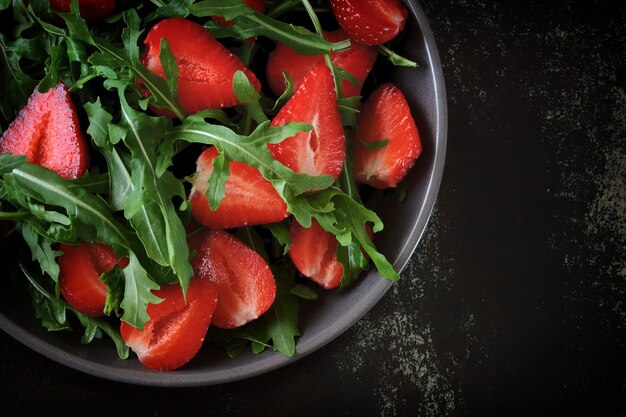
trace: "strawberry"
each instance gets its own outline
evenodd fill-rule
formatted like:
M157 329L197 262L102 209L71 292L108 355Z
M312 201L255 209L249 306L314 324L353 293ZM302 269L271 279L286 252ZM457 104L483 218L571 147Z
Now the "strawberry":
M357 128L361 139L367 142L374 142L380 140L389 140L385 147L377 149L368 149L355 138L355 159L354 168L356 181L381 189L395 187L401 181L420 155L422 147L419 133L408 104L402 92L394 85L390 83L386 83L377 88L366 100L358 117Z
M112 13L116 6L115 0L79 0L79 8L80 14L86 21L95 21L107 17ZM56 10L62 12L70 12L71 0L51 0L50 3L51 7Z
M212 171L212 162L220 153L213 147L208 147L201 154L197 160L196 174L191 178L192 188L189 195L192 215L197 222L209 228L220 229L277 222L282 220L288 216L287 205L270 182L264 178L258 170L242 162L230 161L229 166L230 175L225 185L225 195L216 211L212 211L205 193L208 185L208 178Z
M161 39L166 38L178 67L178 99L184 111L189 115L205 109L231 107L239 103L233 92L233 75L239 70L244 72L254 87L260 92L261 86L254 73L245 67L240 59L231 53L208 32L202 25L183 18L167 18L156 24L149 32L145 40L146 49L142 57L143 64L160 77L165 77L159 56Z
M64 299L76 310L90 316L97 317L103 315L108 289L104 282L99 279L100 275L113 269L116 264L123 268L129 263L127 259L120 260L109 246L97 243L90 243L84 242L76 246L63 243L58 247L63 253L58 259L60 272L59 277L60 289Z
M82 132L74 104L64 83L60 83L45 93L39 93L35 88L28 101L8 127L0 139L0 153L9 153L27 156L29 162L49 168L65 178L73 179L83 175L87 170L89 163L89 153L88 144Z
M151 369L164 371L176 369L188 363L197 353L201 347L211 322L217 303L217 293L214 286L207 280L191 278L185 300L180 284L167 284L152 293L164 300L157 304L148 304L147 313L150 317L143 330L139 330L125 322L121 323L120 332L124 341L137 355L140 362L145 366Z
M271 91L278 96L284 92L285 88L283 72L288 74L296 87L301 80L312 68L325 63L324 55L303 55L298 53L285 44L279 43L269 56L266 68L266 78ZM336 53L331 53L332 62L337 66L350 73L362 85L372 68L378 56L377 50L372 47L353 42L350 49ZM348 80L342 80L342 92L344 97L360 95L361 90L360 86L356 86ZM330 32L324 32L326 39L331 42L336 42L347 39L347 35L341 30Z
M269 149L276 160L296 172L305 173L312 176L331 175L336 180L341 172L345 158L345 137L341 119L338 108L333 76L326 65L319 65L306 74L289 100L281 109L271 122L272 126L282 125L292 121L309 123L313 126L313 130L308 132L301 132L276 144L268 144Z
M245 5L246 4L254 10L260 13L264 13L265 9L265 5L264 0L244 0ZM228 21L221 16L213 16L212 18L218 23L229 26L233 26L235 22Z
M408 15L408 11L401 0L330 0L330 5L337 20L341 27L350 38L365 45L379 45L394 39L404 28Z
M337 261L337 253L338 243L334 235L324 230L315 219L309 228L305 228L295 221L290 225L290 236L291 244L289 250L289 255L294 264L301 274L326 289L333 289L340 285L343 272L343 267L341 263Z
M189 242L190 249L197 252L196 257L190 260L196 277L203 279L214 284L217 290L218 302L213 319L212 324L217 327L226 329L239 327L257 318L270 308L275 298L276 292L276 286L273 274L269 266L259 254L234 236L223 230L208 230L192 237Z

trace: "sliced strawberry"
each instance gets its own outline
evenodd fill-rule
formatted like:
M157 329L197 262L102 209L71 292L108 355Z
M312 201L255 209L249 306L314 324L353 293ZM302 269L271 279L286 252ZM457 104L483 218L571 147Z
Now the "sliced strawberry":
M80 14L86 21L95 21L109 16L114 10L116 6L115 0L78 0L79 6ZM50 3L51 7L56 10L62 12L70 12L71 0L51 0Z
M288 216L287 205L270 182L264 178L258 170L244 163L233 161L229 162L230 175L225 185L225 196L217 210L211 211L208 199L205 194L208 186L208 179L212 171L212 162L220 153L213 147L209 147L202 152L197 161L196 174L191 178L192 187L189 196L193 218L199 223L209 228L220 229L277 222L282 220Z
M145 66L159 76L165 78L164 72L159 57L161 39L166 38L178 67L178 99L184 111L189 115L205 109L230 107L239 104L233 92L233 75L239 70L243 71L259 93L261 89L260 83L252 71L246 68L238 57L232 54L207 31L202 25L183 18L168 18L157 23L149 32L145 41L147 48L142 57L142 61Z
M246 4L254 10L260 13L264 13L265 9L265 4L264 0L244 0L245 5ZM228 21L221 16L213 16L212 18L218 23L229 26L233 26L235 22Z
M302 80L293 95L271 122L272 127L292 122L305 122L313 125L313 130L308 132L301 132L276 144L268 144L269 149L276 160L296 172L305 173L312 176L325 175L330 175L337 179L342 169L345 158L345 137L341 119L339 112L332 74L326 65L320 65L311 70Z
M59 277L60 289L64 299L75 309L89 316L97 317L103 315L108 289L105 283L99 279L100 275L113 269L116 264L123 268L129 263L127 259L120 260L114 253L111 247L102 244L85 242L75 246L61 243L59 248L63 253L58 259L60 272Z
M189 284L185 302L180 284L173 284L165 285L153 293L164 301L157 304L148 304L147 313L151 318L145 325L143 331L139 330L125 322L121 322L120 331L121 335L126 344L136 353L140 362L145 366L152 369L165 371L179 368L189 362L197 353L201 347L211 322L217 303L217 293L213 285L207 280L192 278Z
M303 55L298 53L285 44L279 43L269 56L266 68L266 78L271 91L276 95L282 94L285 89L283 72L288 74L296 87L302 79L312 68L325 63L323 55ZM353 42L350 49L336 53L331 53L332 62L355 77L362 86L372 68L378 56L376 49L372 47ZM361 88L348 80L342 80L342 87L343 96L347 97L360 95ZM326 39L331 42L338 42L346 39L347 35L341 30L330 32L325 32Z
M330 4L334 14L341 27L351 39L366 45L378 45L389 41L396 37L404 28L409 13L401 0L330 0Z
M35 89L28 101L8 127L0 139L0 153L9 153L27 156L29 162L46 167L69 179L73 179L83 175L87 170L89 163L89 151L87 141L83 135L74 104L67 89L62 82L45 93L40 93Z
M334 235L324 230L315 219L309 228L305 228L295 221L291 223L290 232L291 244L289 250L289 254L294 264L301 274L326 289L336 288L340 285L343 272L343 267L341 263L337 261L337 254L338 242Z
M419 133L408 104L402 92L394 85L389 82L377 88L368 98L364 104L358 118L357 127L361 139L367 142L373 142L381 140L388 140L386 146L376 149L368 149L355 138L355 179L359 182L368 184L376 188L382 189L394 187L401 181L420 155L422 147Z
M276 286L273 274L269 266L259 254L234 236L225 231L209 230L203 233L196 234L190 239L189 246L191 250L197 251L197 255L191 261L195 276L213 283L217 289L218 297L218 304L212 322L214 326L227 329L241 326L257 318L270 308L275 298Z

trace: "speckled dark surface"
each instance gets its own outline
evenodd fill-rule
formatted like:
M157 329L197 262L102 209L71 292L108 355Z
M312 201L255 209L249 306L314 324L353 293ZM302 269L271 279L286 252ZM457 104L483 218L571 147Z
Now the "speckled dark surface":
M219 386L171 389L142 387L105 381L64 367L40 355L0 332L0 410L10 410L107 415L190 415L272 415L276 416L349 415L447 416L564 415L617 416L626 414L626 5L613 1L511 2L505 1L423 0L423 6L436 37L445 73L449 105L449 129L446 167L436 208L422 241L401 279L357 325L321 350L289 366L253 379Z

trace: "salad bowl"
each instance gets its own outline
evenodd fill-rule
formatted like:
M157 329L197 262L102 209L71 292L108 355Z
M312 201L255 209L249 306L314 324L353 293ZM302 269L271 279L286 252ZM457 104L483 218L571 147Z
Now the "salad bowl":
M36 317L27 293L18 291L12 285L12 279L3 279L0 294L0 328L25 345L39 353L66 366L97 377L133 384L156 386L196 386L226 383L256 376L290 364L325 346L352 326L374 306L394 283L380 276L374 267L362 274L356 283L342 291L318 291L319 300L303 304L298 327L302 335L296 339L296 354L290 357L269 349L257 355L248 350L232 360L220 347L205 345L191 361L181 368L171 371L155 371L142 366L132 352L127 360L120 359L109 340L103 339L82 345L80 332L48 332ZM374 67L372 78L391 81L399 87L406 97L419 130L423 149L415 165L406 178L406 196L401 199L394 193L385 194L375 202L375 209L385 225L384 230L376 234L374 242L400 275L417 247L426 228L436 200L444 168L447 130L447 108L443 73L434 37L424 12L417 1L405 1L410 16L404 32L394 43L394 51L418 64L416 68L384 65Z

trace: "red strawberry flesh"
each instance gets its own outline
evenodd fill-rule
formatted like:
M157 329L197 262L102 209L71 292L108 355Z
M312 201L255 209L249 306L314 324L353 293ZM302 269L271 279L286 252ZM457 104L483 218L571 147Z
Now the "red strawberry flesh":
M302 79L312 68L325 63L323 55L303 55L298 53L285 44L279 43L269 56L266 68L266 76L269 87L274 94L279 95L283 93L285 89L284 77L283 72L287 73L296 87ZM332 62L352 75L362 85L375 63L378 53L374 48L353 42L350 48L344 51L331 53ZM342 80L342 96L347 97L360 95L361 88L348 80ZM346 39L347 35L341 30L323 33L329 42L338 42Z
M271 122L271 126L277 126L292 122L305 122L313 125L313 130L306 132L301 132L276 144L267 144L275 159L294 171L300 173L305 173L312 176L330 175L337 179L342 169L345 158L345 138L341 118L339 113L333 77L327 65L320 65L311 70L303 79L292 96Z
M0 140L0 153L9 153L26 156L29 162L43 166L54 171L63 177L73 179L83 175L87 170L89 163L89 151L87 141L83 135L75 107L68 91L64 84L61 83L44 93L40 93L35 89L28 101L8 127Z
M291 243L289 251L289 255L294 264L301 274L326 289L336 288L340 285L343 272L343 267L341 263L337 261L336 251L337 253L338 243L334 235L324 230L315 219L309 228L302 227L298 222L294 221L290 228L290 235Z
M121 335L126 344L136 353L140 362L150 369L166 371L179 368L194 358L201 347L211 322L217 303L217 293L213 285L207 280L192 278L189 285L185 301L180 284L169 284L152 293L164 300L157 304L148 304L147 311L150 319L145 325L143 330L138 330L125 322L121 322L120 331Z
M408 11L401 0L330 0L330 4L334 14L341 27L350 38L365 45L379 45L394 39L404 28L408 15Z
M272 271L269 266L259 254L234 236L225 231L215 230L194 235L189 242L190 249L198 252L191 262L195 275L200 278L212 282L216 287L218 295L218 302L213 319L212 324L217 327L226 329L239 327L257 318L270 308L275 298L276 292L276 286Z
M84 242L77 246L66 244L61 244L60 249L63 253L58 259L60 271L59 278L61 293L66 301L75 309L89 316L97 317L103 315L108 289L105 283L99 279L100 275L113 269L116 264L123 268L128 264L127 259L119 260L110 247L102 244Z
M157 23L149 32L145 40L146 50L142 58L143 64L149 69L162 78L166 78L159 58L161 39L165 38L168 42L178 68L178 99L184 111L189 114L208 109L231 107L239 103L233 92L233 75L239 70L243 71L258 92L261 88L260 84L254 73L245 67L239 58L232 54L207 31L204 27L199 24L183 18L168 18Z
M209 147L202 152L197 161L197 171L191 180L193 185L189 197L192 209L192 216L199 223L209 228L220 229L279 222L288 216L287 205L270 182L264 178L258 170L244 163L233 161L229 162L230 176L225 185L225 196L217 210L211 211L208 199L205 194L208 186L207 182L212 170L212 162L220 153L213 147Z
M413 166L422 149L419 133L408 104L402 92L394 85L389 82L377 88L368 98L364 104L358 118L358 131L361 138L367 142L375 142L381 140L388 140L387 146L377 149L368 149L355 138L355 178L358 182L365 183L380 189L395 187Z

